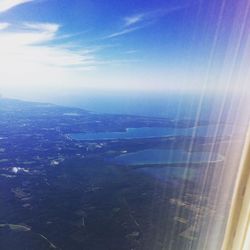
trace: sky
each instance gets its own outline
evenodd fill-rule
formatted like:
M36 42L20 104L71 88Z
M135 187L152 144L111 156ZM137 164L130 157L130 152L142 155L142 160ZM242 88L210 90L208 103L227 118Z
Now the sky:
M72 94L90 91L146 92L199 91L206 89L224 89L231 82L237 81L237 73L247 73L246 60L242 52L249 49L249 39L246 34L249 29L249 0L209 0L126 0L122 1L112 0L0 0L0 93L4 96L27 97L31 96L38 97L59 93Z

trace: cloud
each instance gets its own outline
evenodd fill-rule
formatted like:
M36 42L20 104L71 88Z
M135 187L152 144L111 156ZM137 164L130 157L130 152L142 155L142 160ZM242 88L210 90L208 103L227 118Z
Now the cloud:
M75 46L73 41L69 44L63 41L57 42L57 38L60 32L60 25L55 23L34 23L22 23L13 27L8 27L0 31L0 89L11 95L13 93L26 92L30 91L30 94L44 90L48 93L52 91L60 90L64 88L72 88L77 84L88 84L84 80L85 75L93 71L100 65L100 61L96 57L96 51L82 46Z
M143 13L140 13L123 18L123 22L122 29L107 36L104 38L112 38L124 35L135 31L143 28L153 23L153 21L157 20L173 12L186 8L188 6L180 6L176 7L163 9L160 9Z
M128 50L123 53L127 54L134 54L138 52L137 50Z
M137 26L139 27L127 28L126 28L122 30L111 34L105 37L106 38L112 38L124 35L135 31L144 27L140 26Z
M143 22L149 22L149 23L153 21L168 15L173 12L186 8L188 6L177 6L179 7L174 7L170 8L160 9L142 13L137 14L130 16L124 18L124 26L126 27L130 26Z
M63 67L80 67L82 68L92 66L95 62L94 54L89 50L85 50L81 48L77 50L72 49L68 46L58 45L53 45L53 42L56 38L60 25L53 23L25 23L20 26L19 30L14 32L12 31L5 30L0 33L0 52L1 56L0 61L1 65L5 65L4 68L9 67L10 70L14 65L18 68L23 68L32 64L32 67L46 66ZM49 41L51 44L47 45Z
M5 29L9 27L10 24L8 23L0 23L0 31Z
M17 6L18 5L34 1L35 0L1 0L0 3L0 13L3 12L7 11L12 8Z
M70 88L76 84L84 84L84 75L96 69L99 62L96 58L95 52L81 47L75 48L66 44L66 46L62 43L58 44L54 42L58 34L60 25L52 23L23 23L17 30L17 26L13 31L12 27L0 31L0 87L1 91L5 91L10 96L15 93L31 91L30 95L35 92L39 93L42 89L48 92L62 89L67 86Z
M23 23L24 27L28 29L37 31L44 32L56 33L60 27L60 25L53 23Z
M130 26L135 24L143 20L144 18L144 14L138 14L133 16L127 17L124 18L125 24L125 26Z

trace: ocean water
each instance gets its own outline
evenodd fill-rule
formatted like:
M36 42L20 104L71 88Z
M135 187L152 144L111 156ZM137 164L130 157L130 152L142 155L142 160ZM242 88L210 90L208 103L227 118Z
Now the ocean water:
M72 95L60 95L49 98L46 101L60 105L81 108L95 113L118 114L138 115L156 117L163 117L175 120L179 120L188 119L200 121L207 121L211 123L230 123L235 124L235 120L242 109L239 105L239 100L237 96L224 96L220 94L204 94L170 93L155 93L135 92L131 93L111 92L105 91L101 92L87 91L86 92ZM239 123L243 123L240 120Z
M107 93L94 92L88 93L82 93L78 95L67 95L59 97L54 97L50 101L61 105L79 107L94 112L98 113L121 114L140 115L162 117L167 117L175 119L186 119L195 118L199 116L203 119L207 119L212 115L211 110L211 104L215 102L211 100L211 97L202 98L201 96L189 95L163 94L135 93Z

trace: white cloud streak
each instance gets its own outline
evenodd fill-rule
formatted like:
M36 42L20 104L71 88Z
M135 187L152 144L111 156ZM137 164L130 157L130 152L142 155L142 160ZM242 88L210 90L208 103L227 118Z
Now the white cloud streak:
M177 7L168 8L164 9L160 9L143 13L141 13L130 16L124 18L124 25L125 27L134 25L139 23L149 21L147 22L153 21L168 15L179 10L186 8L188 6L179 6Z
M56 33L60 27L60 25L53 23L23 23L24 27L30 30L39 31L43 32Z
M126 17L123 20L124 23L122 27L122 30L113 33L105 37L106 38L112 38L128 34L135 31L143 28L149 25L154 21L167 15L173 12L186 8L188 6L179 6L177 7L169 8L165 9L161 9L147 12L143 13L140 13Z
M34 1L35 0L1 0L0 3L0 13L3 12L8 11L8 10L17 6L21 4L22 4Z
M86 72L94 70L98 64L94 51L81 47L76 49L62 43L59 45L54 42L57 37L60 25L52 23L25 23L14 29L13 28L0 30L0 90L5 91L13 92L22 90L22 88L27 90L29 89L36 90L44 88L48 90L51 88L55 88L60 89L60 86L70 86L78 82L82 82L82 78Z
M0 30L3 30L9 27L10 24L8 23L0 23Z
M93 54L91 51L82 49L74 50L69 47L59 46L53 45L53 40L56 39L57 33L60 27L60 25L52 23L25 23L21 26L19 31L12 32L5 29L0 34L0 55L1 53L0 63L7 69L12 70L14 64L16 69L24 68L26 64L27 68L33 67L31 68L42 66L67 67L80 67L82 68L92 66L95 64L95 59ZM48 42L52 42L52 45L48 45Z
M144 14L138 14L133 16L127 17L124 18L125 26L127 26L125 27L130 26L139 22L143 20L144 18Z
M137 26L139 27L126 28L122 30L111 34L105 37L106 38L113 38L117 37L133 32L142 28L144 27L142 26Z

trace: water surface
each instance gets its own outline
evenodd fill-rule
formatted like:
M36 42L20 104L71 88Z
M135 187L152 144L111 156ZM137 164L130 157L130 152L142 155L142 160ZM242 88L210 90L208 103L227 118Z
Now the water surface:
M168 164L179 163L183 164L187 163L208 163L206 162L213 163L218 162L223 160L222 156L213 153L207 152L187 152L183 150L174 150L154 149L146 149L148 150L143 150L136 152L120 155L114 158L114 161L119 164L129 165L133 165L156 164Z

